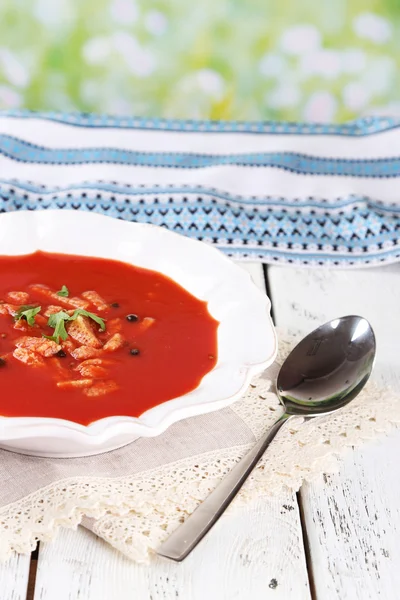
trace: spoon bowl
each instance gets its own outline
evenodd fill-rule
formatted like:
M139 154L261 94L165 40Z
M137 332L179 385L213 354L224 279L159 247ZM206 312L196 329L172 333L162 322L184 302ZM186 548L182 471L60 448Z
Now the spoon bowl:
M235 466L207 498L164 543L158 550L158 554L176 561L181 561L191 552L218 519L233 499L283 424L293 416L315 417L333 412L345 406L362 390L370 375L373 367L376 349L375 335L367 320L359 316L346 316L328 322L315 330L301 341L288 356L280 370L277 381L277 390L278 396L285 410L269 431L265 432L254 446Z
M301 415L310 417L335 411L350 402L360 391L370 376L373 367L376 350L376 344L374 332L366 319L359 316L346 316L328 322L312 332L299 343L288 356L280 370L277 381L277 390L278 396L288 415Z

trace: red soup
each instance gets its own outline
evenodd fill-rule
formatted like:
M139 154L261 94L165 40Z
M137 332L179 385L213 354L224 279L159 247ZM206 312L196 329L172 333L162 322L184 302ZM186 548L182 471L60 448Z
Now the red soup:
M204 375L214 367L217 357L217 323L208 312L206 303L197 299L173 281L158 273L111 260L38 252L32 255L0 258L0 377L1 385L0 414L4 416L33 416L56 417L86 424L104 417L116 415L138 416L148 409L196 388Z

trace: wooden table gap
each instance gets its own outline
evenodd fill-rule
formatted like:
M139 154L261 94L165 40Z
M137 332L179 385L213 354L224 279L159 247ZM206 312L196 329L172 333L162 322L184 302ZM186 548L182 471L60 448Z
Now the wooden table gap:
M305 517L304 511L303 496L302 498L301 487L300 490L296 493L296 497L299 508L300 519L302 534L302 538L305 555L306 565L308 576L310 591L310 593L312 600L317 600L317 596L313 569L313 565L311 557L311 552Z
M29 572L28 581L27 595L26 600L34 600L37 569L39 555L40 543L38 543L36 548L31 555Z
M271 302L271 317L274 324L276 323L274 309L274 305L268 275L268 266L267 264L263 264L263 271L265 283L266 293L268 296Z

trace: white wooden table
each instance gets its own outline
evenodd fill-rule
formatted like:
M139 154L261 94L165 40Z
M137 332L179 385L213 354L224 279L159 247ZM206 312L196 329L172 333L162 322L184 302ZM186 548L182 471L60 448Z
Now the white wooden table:
M40 544L39 550L31 557L15 557L0 568L0 600L216 600L368 600L373 599L396 600L400 599L400 432L395 431L389 436L368 444L362 450L350 451L342 462L340 473L333 476L322 476L312 485L304 485L299 494L287 494L273 500L259 500L222 518L198 548L180 565L158 558L149 566L136 566L86 530L62 531L54 542ZM267 288L272 300L276 325L306 333L330 318L346 314L361 314L370 320L377 334L378 354L375 376L383 385L389 384L400 392L400 317L400 265L378 269L354 271L328 271L269 267L266 271ZM261 265L247 264L247 268L260 288L266 285Z

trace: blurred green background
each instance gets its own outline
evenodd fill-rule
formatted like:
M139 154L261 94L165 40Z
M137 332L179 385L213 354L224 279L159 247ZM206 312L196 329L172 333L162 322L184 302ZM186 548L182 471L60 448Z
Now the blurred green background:
M184 118L311 120L318 121L343 121L373 111L374 107L398 107L400 102L400 0L202 0L195 2L183 0L0 0L0 108L25 108L41 110L84 111Z

